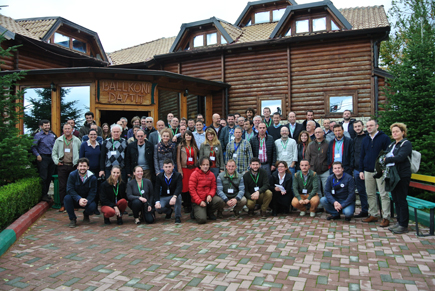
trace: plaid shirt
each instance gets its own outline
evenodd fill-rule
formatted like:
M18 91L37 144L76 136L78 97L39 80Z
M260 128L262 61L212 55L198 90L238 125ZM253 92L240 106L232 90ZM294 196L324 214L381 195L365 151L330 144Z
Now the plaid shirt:
M225 164L231 159L235 160L237 168L237 172L241 174L248 170L251 158L253 157L252 150L249 142L246 142L248 141L242 139L238 146L237 151L235 149L237 146L235 140L227 144L226 151L226 157ZM233 157L234 154L237 154L237 157Z
M264 139L259 138L259 153L258 158L259 158L261 163L263 164L267 162L266 144L266 137L262 138Z

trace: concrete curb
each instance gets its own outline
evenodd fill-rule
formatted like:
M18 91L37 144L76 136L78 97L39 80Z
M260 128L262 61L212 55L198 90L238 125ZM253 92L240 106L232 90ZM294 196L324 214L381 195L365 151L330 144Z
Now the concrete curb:
M50 208L51 205L52 204L44 201L41 201L36 205L28 211L22 215L16 220L8 227L0 233L0 256L2 256L17 239L37 220Z

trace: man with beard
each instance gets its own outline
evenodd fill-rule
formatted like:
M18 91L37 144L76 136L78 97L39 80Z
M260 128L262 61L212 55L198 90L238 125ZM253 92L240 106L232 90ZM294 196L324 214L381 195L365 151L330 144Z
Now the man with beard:
M251 120L245 120L243 128L244 130L242 136L242 138L249 142L251 138L252 138L256 135L255 134L253 130L253 121Z
M343 128L345 132L349 132L350 135L352 139L354 139L356 135L356 133L354 129L353 124L356 120L355 119L351 119L351 111L349 110L345 110L343 113L343 118L344 120L339 124L343 125Z
M261 168L261 164L259 158L252 158L250 162L250 170L244 174L243 179L245 187L245 196L247 199L247 206L249 210L248 214L253 217L254 213L255 205L259 204L261 208L260 213L261 218L266 218L266 212L272 199L272 193L269 189L269 180L267 172ZM264 126L265 128L265 123L262 123Z
M275 170L276 156L276 150L274 141L272 136L266 134L266 124L262 122L258 126L258 135L250 139L250 142L252 150L253 156L259 159L261 164L261 168L265 170L270 177L271 172Z
M187 122L187 124L188 130L192 132L192 133L196 130L195 125L195 120L193 119L189 119Z
M332 165L335 162L340 162L342 165L346 173L352 176L353 174L353 159L354 152L352 140L349 138L344 136L343 128L341 124L336 124L333 129L335 137L335 139L329 143L328 152L327 154L328 158L328 165ZM332 174L333 169L330 166L330 173Z
M215 113L212 117L212 124L207 128L213 128L216 133L218 140L221 133L221 129L224 128L220 125L220 121L221 119L219 114Z
M354 155L354 175L355 185L358 191L361 203L361 212L357 215L355 215L355 219L356 218L368 217L368 203L366 189L364 180L361 179L359 173L359 163L362 143L367 134L364 130L364 126L362 121L358 120L353 123L354 130L356 134L355 138L353 139Z
M236 127L235 122L235 118L233 114L229 114L227 117L228 123L228 125L222 129L222 131L220 135L219 140L221 144L222 148L224 152L226 151L226 147L228 144L229 143L233 141L235 137L234 135L234 131Z
M95 119L94 121L94 116L93 112L89 112L91 111L85 113L85 120L86 120L84 124L80 129L79 132L79 137L77 137L81 140L83 136L88 134L91 128L90 129L91 124L96 124ZM99 126L97 132L98 136L102 136L102 130Z

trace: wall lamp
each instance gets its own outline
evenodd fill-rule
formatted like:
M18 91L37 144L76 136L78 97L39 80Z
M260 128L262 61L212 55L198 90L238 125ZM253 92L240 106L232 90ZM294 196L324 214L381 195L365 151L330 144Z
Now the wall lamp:
M51 91L56 92L57 89L55 84L52 82L50 86L51 90Z
M184 91L184 95L185 97L188 96L189 92L188 89L185 89Z

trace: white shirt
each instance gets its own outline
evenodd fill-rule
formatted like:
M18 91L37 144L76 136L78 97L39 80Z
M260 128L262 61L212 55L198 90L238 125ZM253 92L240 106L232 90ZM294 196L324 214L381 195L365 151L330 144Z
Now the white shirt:
M289 166L290 166L292 162L296 162L298 161L298 157L297 144L295 140L291 138L288 138L286 142L281 139L277 139L275 142L275 145L277 153L277 161L286 161Z

